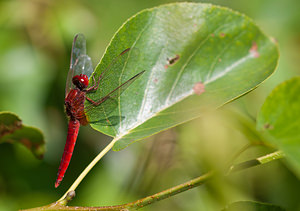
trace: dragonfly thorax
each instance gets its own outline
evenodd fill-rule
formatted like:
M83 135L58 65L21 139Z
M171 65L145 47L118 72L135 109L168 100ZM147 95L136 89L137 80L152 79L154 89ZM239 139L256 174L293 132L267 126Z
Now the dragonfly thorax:
M79 89L82 90L88 86L89 82L88 78L85 74L81 74L79 75L75 75L72 79L73 84Z

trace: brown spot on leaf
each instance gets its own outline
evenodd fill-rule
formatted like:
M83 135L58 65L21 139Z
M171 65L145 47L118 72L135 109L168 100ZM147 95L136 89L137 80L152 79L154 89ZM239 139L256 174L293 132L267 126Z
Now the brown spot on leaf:
M154 80L154 83L157 83L158 81L158 79L156 77Z
M23 138L25 139L21 139L20 142L21 143L29 149L33 148L32 147L32 142L30 140Z
M215 37L215 34L213 33L212 32L211 37Z
M22 126L22 121L15 121L13 124L9 125L0 124L0 137L1 137L7 134L11 134L16 130L21 128Z
M254 58L258 58L260 56L257 50L258 50L258 47L256 42L254 42L253 41L252 46L249 51L249 52Z
M34 153L37 157L39 159L43 159L45 150L43 145L35 144L34 144L33 148L34 146Z
M169 67L166 63L166 65L164 65L164 68L167 69Z
M270 124L268 123L267 122L264 126L265 129L272 130L273 128L274 127Z
M205 85L203 83L199 82L195 84L193 88L194 92L196 95L201 95L204 91L205 93Z
M220 37L223 37L221 38L225 37L225 33L220 33Z
M220 62L223 60L220 58L217 60Z

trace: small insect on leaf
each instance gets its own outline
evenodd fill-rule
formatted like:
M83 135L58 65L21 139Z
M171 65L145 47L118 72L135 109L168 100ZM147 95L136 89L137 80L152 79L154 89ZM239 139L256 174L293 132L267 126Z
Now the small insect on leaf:
M167 58L168 64L171 65L175 64L180 58L181 57L177 54L178 55L174 55L176 56L172 58L171 59Z

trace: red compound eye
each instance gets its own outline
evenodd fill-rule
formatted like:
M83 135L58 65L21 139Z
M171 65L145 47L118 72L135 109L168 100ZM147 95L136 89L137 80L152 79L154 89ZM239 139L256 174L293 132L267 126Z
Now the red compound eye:
M81 90L87 87L89 83L88 77L85 75L83 74L79 74L81 75L75 75L72 80L73 84L78 88Z

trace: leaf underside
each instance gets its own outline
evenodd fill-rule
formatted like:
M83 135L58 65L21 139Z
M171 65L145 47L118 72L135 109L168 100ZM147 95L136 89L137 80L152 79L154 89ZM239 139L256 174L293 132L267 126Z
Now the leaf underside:
M94 129L118 139L113 148L118 151L133 142L198 117L208 110L215 109L228 102L248 92L256 87L272 74L276 67L278 58L277 46L271 39L264 35L256 25L247 17L229 9L208 4L190 3L174 3L142 11L128 20L114 36L106 51L104 56L94 72L95 79L99 76L116 56L127 48L133 49L124 56L122 65L118 66L97 92L88 94L91 99L96 100L111 90L141 71L147 71L139 78L120 96L117 108L105 118L113 116L123 117L116 126L107 126L91 124Z

